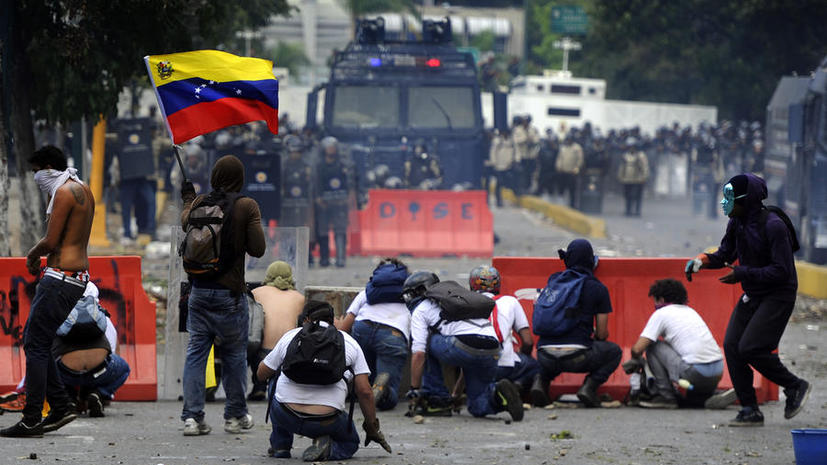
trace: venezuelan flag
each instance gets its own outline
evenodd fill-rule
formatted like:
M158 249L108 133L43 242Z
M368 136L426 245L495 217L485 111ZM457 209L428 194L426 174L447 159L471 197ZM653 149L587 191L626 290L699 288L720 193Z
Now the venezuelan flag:
M255 58L239 57L225 52L213 50L196 51L143 57L174 145L179 144L200 135L233 125L260 120L265 120L271 133L278 134L278 82L272 71L272 61Z

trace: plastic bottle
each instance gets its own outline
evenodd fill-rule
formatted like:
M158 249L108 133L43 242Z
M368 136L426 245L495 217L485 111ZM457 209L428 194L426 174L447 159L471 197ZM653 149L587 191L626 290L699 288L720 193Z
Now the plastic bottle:
M688 390L693 390L694 386L691 382L683 378L678 380L678 385L682 388Z

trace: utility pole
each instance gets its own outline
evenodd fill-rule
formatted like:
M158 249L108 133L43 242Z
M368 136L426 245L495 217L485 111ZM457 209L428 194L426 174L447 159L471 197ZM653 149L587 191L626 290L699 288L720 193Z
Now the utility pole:
M561 49L563 50L563 60L562 69L563 73L568 73L569 51L572 50L578 50L582 49L582 44L579 42L573 40L569 37L564 37L560 40L556 40L553 44L554 48Z

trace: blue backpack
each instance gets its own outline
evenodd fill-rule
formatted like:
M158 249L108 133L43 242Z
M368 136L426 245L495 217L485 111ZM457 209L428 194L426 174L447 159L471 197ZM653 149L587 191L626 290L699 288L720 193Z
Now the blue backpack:
M579 322L579 309L578 305L583 285L589 275L569 269L551 275L546 286L535 301L532 320L532 326L534 334L544 337L554 337L561 336L571 331Z
M366 295L368 303L371 305L382 303L403 303L402 295L403 285L408 276L407 268L391 263L387 263L377 267L374 271L370 280L366 287Z

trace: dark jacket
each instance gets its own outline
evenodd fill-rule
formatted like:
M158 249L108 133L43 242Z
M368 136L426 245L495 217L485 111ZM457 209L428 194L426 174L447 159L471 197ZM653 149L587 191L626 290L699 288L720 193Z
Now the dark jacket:
M232 265L226 273L213 281L219 285L239 293L244 292L245 286L244 269L246 253L254 257L262 257L266 247L264 235L261 223L261 214L256 201L248 197L238 198L235 204L231 221L232 242L235 248L235 255ZM222 190L226 192L240 192L244 184L244 166L236 156L228 155L219 159L213 168L210 181L213 190ZM183 198L183 209L181 219L182 227L186 228L188 216L193 204L197 204L203 196L196 197L188 195Z
M767 199L767 188L764 180L752 174L746 174L748 179L747 194L744 200L745 215L730 219L725 234L717 251L708 255L710 262L709 269L722 268L727 263L739 262L734 271L742 286L743 291L751 298L771 297L786 300L795 300L797 289L797 277L789 231L783 221L775 213L769 213L765 227L761 220L762 212L765 208L761 200Z

